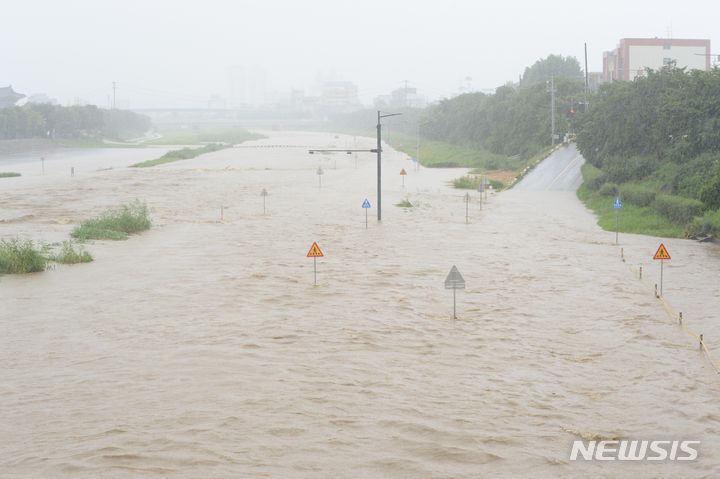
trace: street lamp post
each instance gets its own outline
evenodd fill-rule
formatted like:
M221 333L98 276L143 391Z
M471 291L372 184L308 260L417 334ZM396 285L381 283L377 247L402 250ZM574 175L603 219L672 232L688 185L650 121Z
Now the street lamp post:
M381 131L381 119L384 118L401 115L403 113L388 113L384 114L380 111L377 111L378 116L377 127L377 148L368 150L356 149L312 149L308 151L309 154L322 153L343 152L350 154L357 152L370 152L377 153L377 218L380 222L382 218L381 211L381 188L382 184L381 180L382 166L381 168L382 151L381 142L382 144Z
M382 118L401 115L401 113L394 113L382 114L382 112L378 110L377 112L378 116L377 127L377 218L380 222L382 218L381 205L381 156L382 152L381 143L381 132L382 128L381 123Z

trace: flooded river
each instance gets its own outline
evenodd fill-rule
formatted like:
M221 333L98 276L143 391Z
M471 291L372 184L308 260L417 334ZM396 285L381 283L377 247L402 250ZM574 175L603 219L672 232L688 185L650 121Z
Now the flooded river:
M291 145L298 148L235 148L156 168L98 171L109 153L98 153L91 172L71 178L26 177L1 181L0 237L25 236L49 242L65 239L73 225L108 208L137 198L147 202L154 218L154 229L123 242L96 242L88 246L96 260L88 265L60 266L44 273L0 278L0 477L136 478L140 477L427 478L528 477L541 478L707 478L720 476L720 376L650 291L658 270L650 259L661 239L621 234L621 247L614 245L614 233L603 232L571 191L528 189L493 194L481 205L474 191L466 225L463 192L447 186L459 170L415 170L403 154L385 151L383 224L375 222L375 157L360 153L357 169L352 155L307 155L307 147L346 146L353 138L329 135L273 132L271 137L250 144ZM716 247L682 240L663 240L674 258L665 267L665 298L720 353L720 256ZM570 462L572 440L594 438L681 439L702 441L698 460L691 463ZM442 288L446 274L456 264L468 286L457 294L459 320L452 320L452 292ZM318 287L313 287L313 261L305 255L315 240L326 254L318 262ZM361 205L366 196L371 202L369 229ZM263 215L262 188L268 188L267 215ZM406 197L416 207L404 209L394 205ZM645 265L645 280L639 280L633 268ZM320 189L316 172L319 164L325 169ZM363 139L358 148L373 148L372 139ZM403 190L400 168L408 171Z

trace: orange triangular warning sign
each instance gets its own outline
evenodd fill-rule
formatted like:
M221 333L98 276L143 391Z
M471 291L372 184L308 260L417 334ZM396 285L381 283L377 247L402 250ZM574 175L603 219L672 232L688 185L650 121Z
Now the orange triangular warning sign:
M407 174L406 170L404 168L402 169L401 170L400 175L402 176L406 176Z
M320 257L324 257L324 255L320 248L316 242L314 242L309 251L307 254L307 257L314 257L312 258Z
M664 245L665 244L660 244L660 245L653 258L655 260L670 260L671 258L668 251Z

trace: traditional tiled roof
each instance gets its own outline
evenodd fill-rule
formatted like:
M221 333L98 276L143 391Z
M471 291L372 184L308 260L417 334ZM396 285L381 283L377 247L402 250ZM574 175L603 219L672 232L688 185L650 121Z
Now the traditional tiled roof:
M0 87L0 107L5 107L14 105L17 101L25 97L25 95L18 93L13 90L12 86L8 86L6 87Z

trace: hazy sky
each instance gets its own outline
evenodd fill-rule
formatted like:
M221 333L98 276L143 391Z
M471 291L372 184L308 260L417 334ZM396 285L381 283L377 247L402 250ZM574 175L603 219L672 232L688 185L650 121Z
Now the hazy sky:
M118 105L132 107L182 105L206 106L210 94L228 95L228 66L241 65L266 71L268 90L286 91L293 87L310 92L319 79L352 80L358 84L362 99L369 102L375 96L402 86L405 80L432 98L454 95L467 76L476 89L492 88L517 78L526 66L551 53L576 56L582 63L583 43L588 42L590 71L601 70L602 52L614 48L621 37L666 37L669 31L677 38L711 38L713 53L720 53L720 2L714 0L654 1L521 1L331 0L224 0L9 0L3 2L0 35L0 87L10 83L24 94L43 92L67 104L77 98L107 106L112 80L118 81Z

